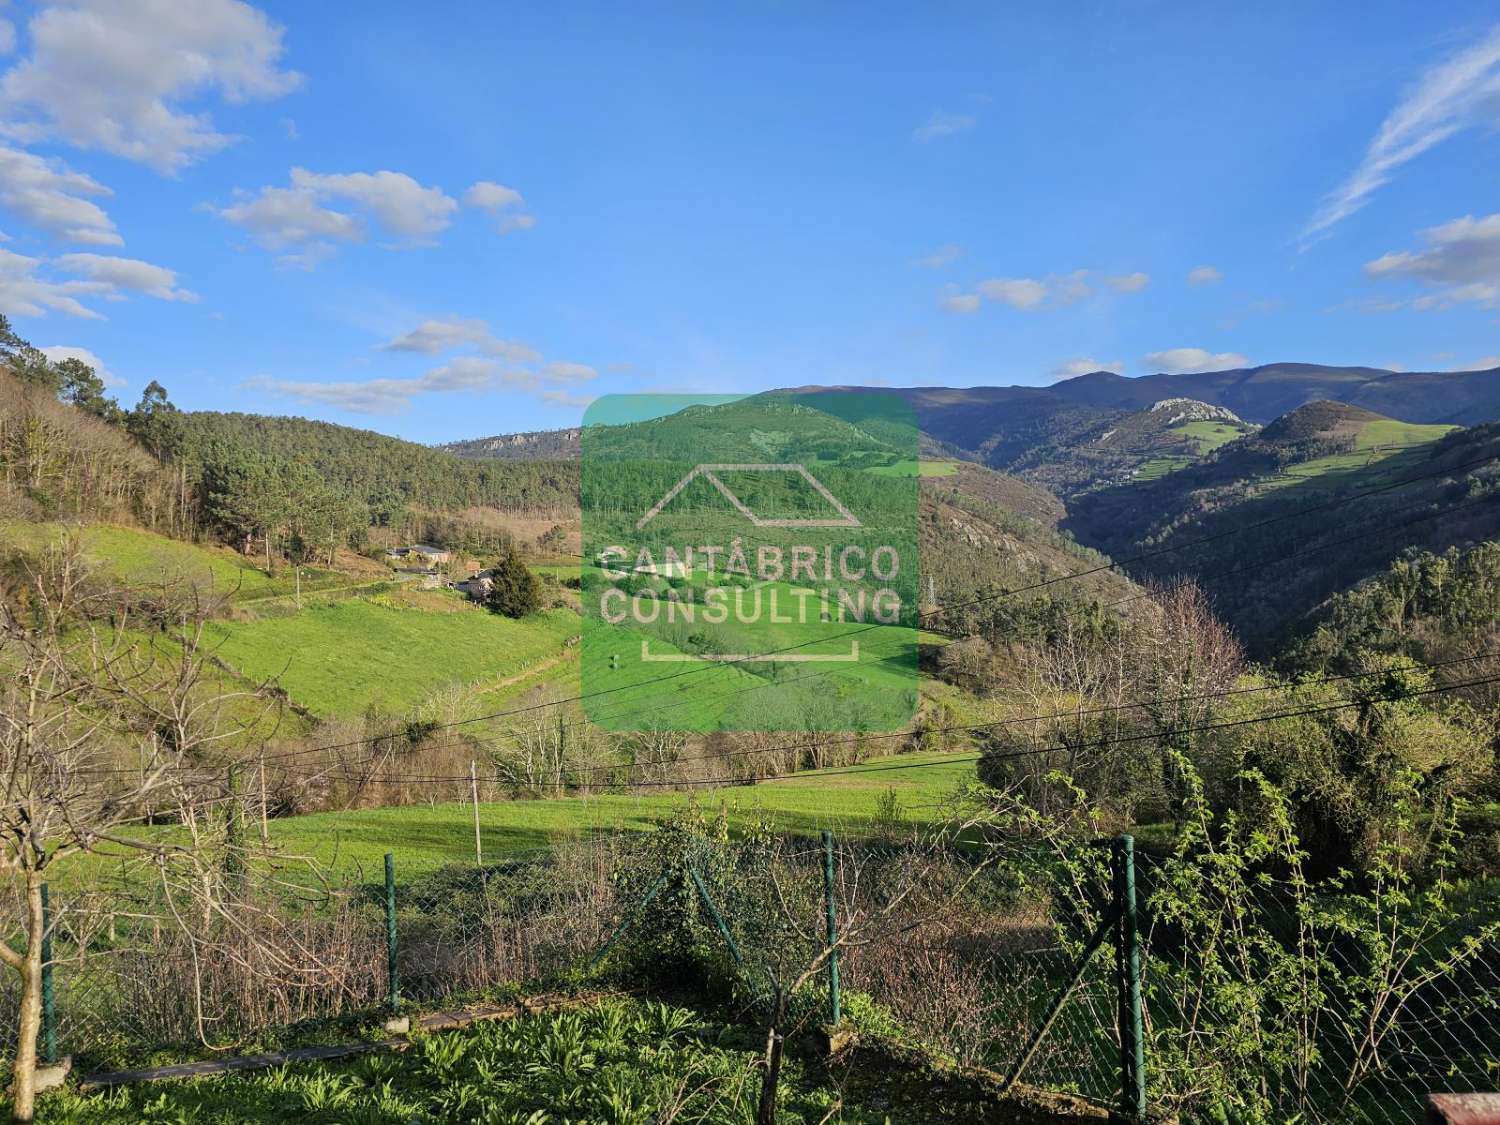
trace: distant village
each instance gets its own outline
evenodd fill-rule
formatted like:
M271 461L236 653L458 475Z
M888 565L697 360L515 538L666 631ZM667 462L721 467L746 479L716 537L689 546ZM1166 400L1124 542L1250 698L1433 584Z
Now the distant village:
M473 601L482 603L486 601L492 587L492 571L481 567L476 560L466 558L461 560L462 572L455 574L452 569L455 554L448 550L423 544L392 548L386 551L386 559L399 574L410 576L418 582L421 589L451 588L463 593Z

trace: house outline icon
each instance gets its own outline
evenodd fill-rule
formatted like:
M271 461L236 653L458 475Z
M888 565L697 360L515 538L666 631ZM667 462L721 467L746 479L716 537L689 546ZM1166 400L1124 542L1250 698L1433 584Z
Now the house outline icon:
M803 464L789 463L700 463L684 476L636 522L636 530L644 529L686 486L699 477L706 479L742 514L758 527L862 527L860 522ZM760 517L735 495L715 473L728 471L775 471L795 473L803 478L841 514L837 519L809 519L805 518L767 519Z

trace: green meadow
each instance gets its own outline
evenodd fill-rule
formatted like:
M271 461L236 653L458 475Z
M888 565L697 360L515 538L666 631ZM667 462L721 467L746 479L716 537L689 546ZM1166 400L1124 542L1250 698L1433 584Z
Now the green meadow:
M235 595L238 601L294 593L297 587L296 572L284 566L274 577L266 575L261 561L222 547L210 547L167 538L147 530L101 524L75 528L59 523L6 522L0 525L0 541L35 552L60 541L65 534L75 535L85 558L122 582L141 584L181 581ZM301 573L301 588L305 592L346 586L357 580L339 572L304 566Z
M1383 471L1378 477L1361 476L1361 484L1378 483L1383 476L1393 479L1422 458L1422 448L1458 427L1438 424L1412 424L1389 419L1366 422L1357 436L1354 451L1314 459L1288 467L1279 475L1257 482L1260 486L1272 488L1300 484L1318 488L1339 486L1348 474L1378 463Z
M578 614L559 608L516 622L465 604L459 595L444 592L428 595L443 608L424 608L394 596L362 597L305 607L298 612L213 624L217 658L251 680L275 679L296 703L322 717L356 717L373 704L396 714L422 701L438 688L457 683L482 691L485 687L520 675L561 652L567 638L578 633Z
M481 803L481 837L486 861L595 832L642 831L687 806L726 813L732 830L768 820L783 831L812 832L825 828L866 833L877 821L877 808L887 791L894 791L898 809L910 824L943 820L943 803L974 774L974 754L916 753L874 759L861 765L809 772L792 778L724 788ZM314 814L271 821L271 843L284 854L311 857L334 868L376 871L388 850L406 870L474 859L473 807L465 802L440 803Z

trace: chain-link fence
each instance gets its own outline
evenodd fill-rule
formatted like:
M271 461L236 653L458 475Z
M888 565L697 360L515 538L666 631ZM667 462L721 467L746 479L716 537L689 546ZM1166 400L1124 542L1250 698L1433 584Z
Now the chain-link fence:
M1412 891L1399 903L1356 898L1370 918L1264 880L1231 904L1182 862L1141 857L1123 836L1046 863L1033 847L951 835L818 839L755 831L732 838L720 826L668 824L653 832L603 834L480 864L419 867L394 853L383 870L353 872L338 881L312 881L272 862L190 879L102 878L87 890L53 888L44 1050L73 1055L82 1069L106 1069L368 1034L389 1013L496 998L522 990L604 981L698 997L784 1039L819 1027L916 1042L962 1065L987 1072L992 1090L1022 1085L1075 1095L1126 1114L1231 1120L1416 1121L1427 1090L1493 1087L1500 1050L1500 951L1483 912L1450 906L1438 924L1405 917L1435 908ZM18 1003L12 974L7 974L0 1033L13 1044Z

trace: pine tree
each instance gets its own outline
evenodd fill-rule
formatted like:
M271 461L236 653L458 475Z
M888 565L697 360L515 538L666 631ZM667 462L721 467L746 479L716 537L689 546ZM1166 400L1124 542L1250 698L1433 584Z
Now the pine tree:
M488 608L493 612L513 618L519 618L541 611L541 587L536 577L525 565L514 551L508 551L502 556L492 572L492 582L487 601Z

